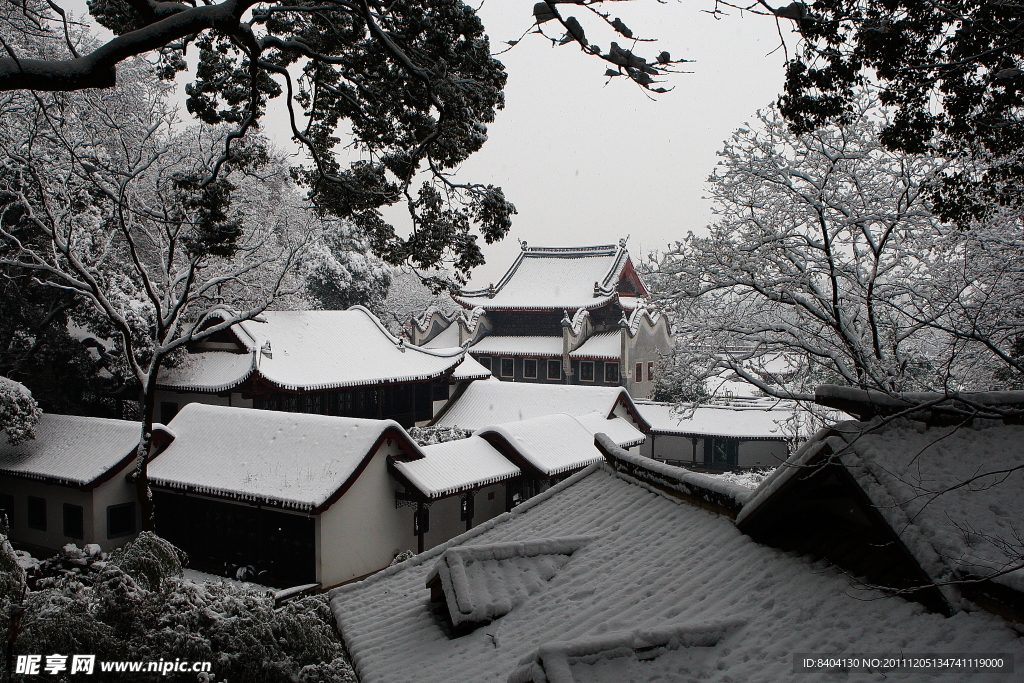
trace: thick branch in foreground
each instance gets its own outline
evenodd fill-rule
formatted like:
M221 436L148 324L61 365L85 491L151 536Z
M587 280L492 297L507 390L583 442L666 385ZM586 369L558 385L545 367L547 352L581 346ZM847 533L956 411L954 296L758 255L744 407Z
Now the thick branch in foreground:
M248 1L228 0L221 4L188 9L134 31L116 37L87 55L74 59L58 61L10 57L0 58L0 91L27 89L39 91L74 91L89 88L108 88L116 85L116 66L124 60L165 46L174 41L211 28L229 32L238 29L239 18L253 2Z

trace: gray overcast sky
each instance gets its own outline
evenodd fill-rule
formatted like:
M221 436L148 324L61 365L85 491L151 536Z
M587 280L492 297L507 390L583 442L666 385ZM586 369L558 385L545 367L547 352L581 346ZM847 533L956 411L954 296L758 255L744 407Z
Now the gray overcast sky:
M686 0L661 5L651 0L607 4L607 9L624 20L637 36L660 38L658 45L640 49L651 57L664 48L674 56L696 60L667 84L676 88L652 101L623 77L606 84L603 62L585 56L572 44L555 48L534 34L500 57L507 67L506 107L497 117L484 148L464 165L464 178L501 185L518 210L511 235L502 243L486 249L488 264L476 270L470 286L481 287L498 278L519 250L517 238L536 246L611 243L628 234L630 251L636 256L666 244L708 224L711 204L703 199L705 179L713 169L724 138L776 98L782 87L784 58L781 51L769 55L779 41L774 21L764 17L734 15L718 21L700 10L711 7L711 0ZM488 0L479 11L496 52L503 41L517 39L531 22L532 0ZM588 39L606 49L615 36L588 33ZM563 16L574 13L572 5L560 5Z
M713 0L684 0L660 4L654 0L607 3L605 9L623 20L638 37L658 37L659 43L637 49L650 57L663 50L694 61L664 84L675 89L652 100L623 77L606 84L603 61L584 56L574 44L554 48L540 36L531 35L500 57L508 71L506 106L489 129L489 142L461 168L459 178L501 186L518 211L510 236L504 242L484 248L488 263L475 271L470 287L483 287L499 278L519 250L518 238L536 246L613 243L628 234L630 251L637 257L701 229L710 220L710 203L702 199L705 180L717 162L716 153L730 133L775 99L782 87L784 61L774 20L765 17L735 14L719 20L702 11L713 6ZM479 10L495 52L503 48L504 41L518 39L531 24L534 0L487 0ZM271 103L264 130L281 148L294 149L281 99ZM596 32L597 23L583 19L589 41L607 49L615 34ZM408 220L403 206L386 213L397 225ZM85 0L66 0L61 3L76 13L85 13ZM565 17L579 10L565 3L559 7ZM180 75L179 88L189 79Z

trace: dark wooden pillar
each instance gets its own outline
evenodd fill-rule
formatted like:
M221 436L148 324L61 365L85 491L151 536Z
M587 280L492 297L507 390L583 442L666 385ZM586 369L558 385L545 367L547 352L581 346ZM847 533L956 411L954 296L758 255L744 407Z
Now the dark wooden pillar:
M424 522L425 518L424 512L426 509L422 501L418 501L415 514L416 516L415 522L417 535L417 541L418 553L424 552L424 547L425 543L424 539L425 535L425 526Z

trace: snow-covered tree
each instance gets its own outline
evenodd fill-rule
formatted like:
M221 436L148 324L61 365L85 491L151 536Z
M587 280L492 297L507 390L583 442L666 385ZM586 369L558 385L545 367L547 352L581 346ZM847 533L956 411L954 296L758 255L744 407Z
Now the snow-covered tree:
M41 416L41 412L28 389L21 384L0 375L0 431L6 433L9 443L17 444L34 437L33 429Z
M352 683L355 679L336 632L326 595L309 596L276 607L274 593L257 587L223 582L194 582L183 577L183 554L163 539L144 531L138 538L106 556L96 545L81 549L69 544L59 555L36 565L27 577L5 535L0 532L0 625L16 653L91 653L101 660L212 661L214 679L251 682ZM125 673L124 681L152 679L152 673L137 678Z
M392 281L392 268L372 253L367 242L352 225L344 222L337 222L321 232L311 244L302 265L307 296L316 307L329 310L343 310L355 305L361 305L374 312L379 317L383 317L385 299Z
M950 232L932 215L926 202L925 182L943 172L945 162L886 150L877 139L884 119L869 92L859 95L857 117L847 125L796 135L774 107L758 113L755 123L739 129L726 143L718 170L708 179L717 217L705 238L692 233L661 258L653 275L659 303L672 311L676 335L687 340L692 362L713 372L730 371L772 397L810 399L815 385L837 383L894 392L918 389L941 389L960 381L949 362L955 347L947 334L934 327L940 311L914 316L907 309L915 283L926 281L938 257L932 247Z
M305 246L314 223L290 183L286 168L272 159L263 145L238 146L213 181L208 172L220 157L227 131L207 127L180 129L165 86L154 79L151 66L139 60L121 68L122 85L115 89L51 95L13 94L0 104L0 143L4 160L0 166L0 266L30 274L41 284L73 293L84 303L72 311L75 321L112 345L111 357L138 391L143 429L138 455L138 484L145 528L152 528L152 509L145 469L155 402L155 381L161 365L172 360L190 343L256 315L300 286L290 280L290 271ZM204 328L204 322L215 309L220 315L215 324Z

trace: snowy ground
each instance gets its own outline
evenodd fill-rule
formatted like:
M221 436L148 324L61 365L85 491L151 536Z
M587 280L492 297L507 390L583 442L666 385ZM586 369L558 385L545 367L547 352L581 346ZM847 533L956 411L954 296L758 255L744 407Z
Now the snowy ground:
M198 583L206 582L217 583L224 583L242 588L249 588L262 591L275 590L263 585L251 582L241 581L192 569L186 568L183 571L185 579Z
M751 470L739 472L728 472L717 474L705 474L710 477L737 484L753 490L773 472L774 468Z

